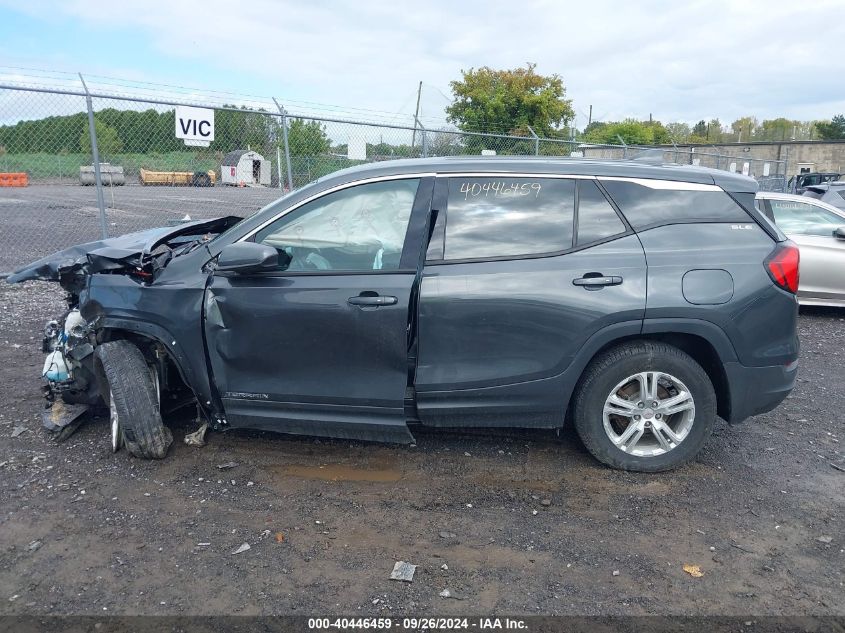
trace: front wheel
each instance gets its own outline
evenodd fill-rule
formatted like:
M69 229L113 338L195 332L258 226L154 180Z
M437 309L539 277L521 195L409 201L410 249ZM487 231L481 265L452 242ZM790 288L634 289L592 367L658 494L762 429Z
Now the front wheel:
M101 344L96 351L101 371L100 376L105 383L100 386L109 404L112 450L116 451L123 447L134 456L149 459L160 459L164 458L173 440L170 430L163 424L160 413L157 386L152 373L141 351L129 341L119 340Z
M713 430L716 414L716 398L713 386L707 374L693 358L677 348L660 342L640 341L619 346L604 353L593 360L579 383L574 400L574 421L578 433L589 452L604 464L625 470L644 472L656 472L674 468L693 458L699 451Z

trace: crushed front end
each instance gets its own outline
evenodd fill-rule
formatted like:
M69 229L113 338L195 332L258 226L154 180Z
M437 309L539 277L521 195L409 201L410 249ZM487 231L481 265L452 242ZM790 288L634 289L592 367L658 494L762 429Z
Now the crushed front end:
M194 382L205 362L201 341L192 332L199 329L205 275L199 266L187 265L188 261L205 261L203 245L241 220L235 216L140 232L72 247L22 268L8 278L9 283L37 280L58 282L66 292L67 311L45 324L42 346L45 357L42 371L44 395L47 401L42 421L47 429L67 436L77 427L83 413L92 408L107 408L102 392L104 379L95 351L103 342L127 337L142 350L155 374L166 380L172 374L175 381L195 392ZM174 405L183 403L185 393L182 389ZM167 280L157 284L168 266ZM179 355L179 362L169 363L168 359ZM208 403L209 397L203 393L202 403Z

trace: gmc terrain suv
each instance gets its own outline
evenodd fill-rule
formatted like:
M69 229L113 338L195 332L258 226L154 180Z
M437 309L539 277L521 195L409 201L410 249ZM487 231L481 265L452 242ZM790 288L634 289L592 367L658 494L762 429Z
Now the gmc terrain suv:
M711 169L632 162L498 157L385 161L340 171L289 194L245 220L229 217L143 232L67 249L18 271L8 281L57 280L68 292L69 312L46 327L44 372L51 401L110 407L113 446L145 458L164 458L172 439L161 414L193 402L211 429L254 428L288 433L412 443L411 424L435 427L560 427L571 420L588 450L601 462L621 469L663 471L693 458L710 435L717 414L732 424L775 408L793 388L797 371L798 249L754 207L754 180Z

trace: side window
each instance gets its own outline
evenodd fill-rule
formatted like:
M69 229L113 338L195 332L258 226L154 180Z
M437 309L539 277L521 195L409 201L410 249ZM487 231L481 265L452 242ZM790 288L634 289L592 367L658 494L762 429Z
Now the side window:
M325 195L298 208L277 220L257 233L254 241L276 248L280 254L280 261L286 262L283 268L290 271L336 270L345 271L398 270L402 250L419 179L402 179L359 185Z
M845 226L845 219L834 213L818 206L806 203L783 200L771 199L770 203L776 224L784 233L825 236L831 236L833 231L840 226Z
M611 237L625 232L626 227L593 180L580 180L579 185L577 238L575 243L579 246Z
M636 229L641 229L656 225L683 222L749 222L752 218L726 193L717 187L703 186L683 182L655 181L648 184L622 180L600 179L602 184L628 221Z
M575 182L567 179L503 177L483 177L451 178L449 183L448 208L445 231L445 260L452 260L534 255L557 252L571 248L573 240L574 204Z

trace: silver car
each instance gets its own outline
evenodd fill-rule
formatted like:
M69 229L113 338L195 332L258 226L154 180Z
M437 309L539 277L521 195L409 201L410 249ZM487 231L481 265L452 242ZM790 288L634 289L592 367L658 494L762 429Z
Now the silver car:
M801 196L823 201L841 210L845 210L845 181L830 181L816 185L807 186Z
M798 296L799 304L845 307L845 211L820 200L808 197L774 192L760 192L756 195L758 208L798 245L800 252L800 274Z

